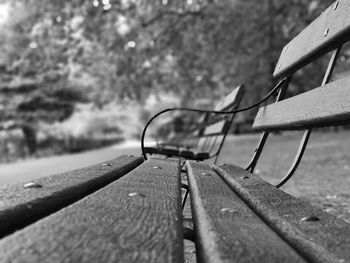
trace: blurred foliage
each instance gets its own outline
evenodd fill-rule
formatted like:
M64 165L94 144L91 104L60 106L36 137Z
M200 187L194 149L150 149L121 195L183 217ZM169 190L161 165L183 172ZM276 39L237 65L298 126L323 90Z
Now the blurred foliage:
M40 123L56 123L72 118L78 104L89 103L102 110L112 104L126 105L133 101L141 123L151 116L156 107L150 108L149 104L167 107L167 99L160 103L163 97L174 97L173 103L183 106L198 107L210 107L225 94L241 83L245 83L248 89L242 106L256 101L272 88L274 81L271 76L283 46L333 2L329 0L267 0L263 1L249 0L188 0L184 1L164 0L147 1L135 0L49 0L0 0L0 25L2 33L0 39L0 125L3 129L31 126L35 134ZM290 92L297 93L319 85L321 76L317 74L325 68L325 60L320 60L312 67L307 67L296 75ZM252 119L255 113L251 112L244 115L244 119Z

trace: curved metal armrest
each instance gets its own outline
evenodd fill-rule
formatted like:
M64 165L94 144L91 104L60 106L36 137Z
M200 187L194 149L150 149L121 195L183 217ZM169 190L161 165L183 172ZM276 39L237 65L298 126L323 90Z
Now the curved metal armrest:
M287 78L285 78L278 83L262 100L247 107L230 111L221 111L207 110L188 108L171 108L165 109L161 111L156 114L148 121L143 130L141 138L141 146L142 154L145 160L147 160L146 151L145 152L144 141L147 129L153 121L155 119L159 116L165 113L172 111L186 111L203 113L222 114L233 114L249 110L259 105L267 100L286 83Z

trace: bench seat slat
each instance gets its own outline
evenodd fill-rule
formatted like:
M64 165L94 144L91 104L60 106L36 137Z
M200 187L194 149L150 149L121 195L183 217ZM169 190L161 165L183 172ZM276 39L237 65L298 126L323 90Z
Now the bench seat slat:
M183 246L181 218L181 200L179 166L177 161L163 160L149 160L119 180L110 184L104 188L72 205L65 208L25 228L1 240L0 245L1 262L122 262L178 262L183 261Z
M308 202L298 199L288 194L269 184L258 177L246 171L242 168L232 165L223 165L213 167L220 175L241 198L266 222L278 233L311 262L350 262L350 224L310 205ZM248 179L243 177L249 177Z
M350 2L347 0L336 0L337 4L335 3L326 10L286 46L284 47L274 73L275 78L286 76L292 73L338 46L346 41L350 40Z
M338 124L346 124L350 123L350 78L345 78L339 80L312 90L267 106L260 108L254 123L253 127L257 129L267 130L280 129L294 129L307 128L321 126L326 126Z
M250 209L243 202L207 164L192 162L188 162L187 166L191 200L193 217L196 234L196 246L200 262L306 262L297 253L274 232Z
M122 156L103 164L98 164L85 168L72 171L65 173L40 178L31 182L42 185L42 188L27 189L21 184L8 185L0 186L0 196L1 200L0 209L0 238L60 209L76 201L118 179L139 165L143 162L143 158L130 156Z

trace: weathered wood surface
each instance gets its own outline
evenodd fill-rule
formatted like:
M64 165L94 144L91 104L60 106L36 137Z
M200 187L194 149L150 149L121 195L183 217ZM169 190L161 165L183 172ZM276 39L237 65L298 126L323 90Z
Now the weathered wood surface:
M213 167L236 193L273 229L298 251L302 255L309 261L314 262L350 262L350 224L310 205L308 202L301 200L289 195L239 167L232 165L222 165Z
M204 137L221 135L222 134L226 132L229 127L231 123L231 121L227 121L223 120L224 121L220 121L214 124L210 125L207 127L205 129L202 136Z
M207 164L191 162L187 163L188 175L194 224L196 233L196 240L197 256L200 262L307 262L302 258L296 252L263 222L227 185Z
M143 158L139 157L126 156L122 156L102 164L98 164L85 168L76 170L61 174L54 175L37 179L32 182L43 187L39 188L24 188L26 183L0 186L0 238L60 209L84 197L118 179L139 165L143 162Z
M181 213L181 200L179 167L177 161L161 160L149 160L125 176L93 194L68 207L61 210L1 240L0 245L1 262L154 262L178 262L183 261L183 247Z
M350 78L345 78L339 80L312 90L267 106L260 108L256 117L253 127L257 129L267 130L280 129L292 129L307 128L321 126L328 126L338 124L345 124L350 123Z
M238 106L243 96L244 92L244 85L241 85L236 88L229 94L223 99L218 103L214 110L217 111L222 111L229 110Z
M350 40L350 2L347 0L338 0L326 10L296 37L284 47L274 73L274 77L276 78L289 75L319 57L325 54L329 51L336 48L343 43Z

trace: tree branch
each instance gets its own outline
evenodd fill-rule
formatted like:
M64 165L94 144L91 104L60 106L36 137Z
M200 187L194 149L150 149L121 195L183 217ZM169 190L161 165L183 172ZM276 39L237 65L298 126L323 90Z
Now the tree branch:
M202 8L196 11L185 11L185 13L182 9L176 10L178 11L172 10L168 10L161 12L160 12L152 18L151 18L147 21L145 21L141 22L142 27L147 27L153 24L159 20L166 16L175 16L179 18L183 18L189 16L201 16L208 6L208 4Z

